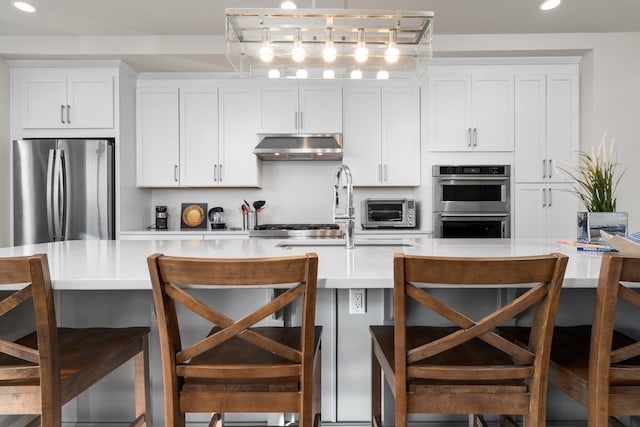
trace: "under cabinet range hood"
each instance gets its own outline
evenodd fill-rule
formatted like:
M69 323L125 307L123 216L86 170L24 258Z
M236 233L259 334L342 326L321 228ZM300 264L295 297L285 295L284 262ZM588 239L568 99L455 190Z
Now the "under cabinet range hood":
M342 134L263 134L261 140L255 148L253 152L262 160L317 160L334 161L342 159Z

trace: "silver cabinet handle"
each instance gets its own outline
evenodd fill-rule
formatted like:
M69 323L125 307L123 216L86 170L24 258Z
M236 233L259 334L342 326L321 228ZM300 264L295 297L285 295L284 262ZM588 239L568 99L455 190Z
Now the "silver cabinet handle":
M61 108L60 113L60 119L62 124L66 123L65 122L64 117L64 111L65 107L64 105L60 105Z
M387 182L388 180L388 166L386 163L384 166L384 181Z
M470 128L469 127L467 131L468 135L467 137L468 141L468 147L471 147L472 145L472 138L471 133L472 129Z
M553 167L552 166L552 159L549 159L547 160L548 168L547 174L548 178L552 178Z
M546 178L546 159L543 159L542 162L542 178Z
M294 112L294 127L297 131L298 127L298 112L296 112L298 111Z
M219 166L219 181L222 182L223 180L223 167L221 163Z
M383 181L382 174L382 164L379 164L378 167L378 179L381 183Z
M548 188L548 202L547 206L550 207L552 206L552 189L550 188Z
M69 124L71 123L70 118L70 112L71 106L67 104L67 123Z
M177 182L178 182L178 165L176 165L178 164L174 165L174 181Z
M214 166L214 181L218 182L218 166L216 163Z
M477 128L473 128L473 147L477 147Z
M299 130L303 130L303 111L299 112Z
M543 202L542 206L545 207L547 206L547 197L546 190L544 187L542 190L543 198Z

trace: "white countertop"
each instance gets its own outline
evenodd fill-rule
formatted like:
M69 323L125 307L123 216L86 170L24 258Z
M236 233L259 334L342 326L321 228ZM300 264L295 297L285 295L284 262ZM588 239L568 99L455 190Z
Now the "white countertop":
M315 241L247 238L234 239L200 240L70 241L0 248L0 257L47 253L54 288L60 290L84 290L151 289L145 257L157 252L176 256L232 258L285 256L316 252L319 257L319 287L330 288L391 288L393 284L392 258L395 252L404 252L408 254L446 256L515 256L544 254L552 252L563 252L570 256L565 279L565 287L595 287L599 273L601 253L577 252L574 247L559 245L553 240L483 239L393 239L396 243L410 243L415 246L358 246L350 251L341 246L327 246L329 239ZM277 246L294 242L318 243L318 246Z

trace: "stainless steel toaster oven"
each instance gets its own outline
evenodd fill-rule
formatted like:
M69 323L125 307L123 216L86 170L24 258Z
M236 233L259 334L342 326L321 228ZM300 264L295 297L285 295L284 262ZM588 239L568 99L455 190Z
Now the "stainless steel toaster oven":
M362 203L362 217L361 221L362 227L367 229L384 228L415 228L417 225L416 201L412 199L365 199Z

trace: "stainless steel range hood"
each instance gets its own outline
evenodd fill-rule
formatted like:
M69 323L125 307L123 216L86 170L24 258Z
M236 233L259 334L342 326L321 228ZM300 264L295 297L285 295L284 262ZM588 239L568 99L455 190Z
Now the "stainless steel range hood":
M268 135L261 135L262 139L254 149L253 153L263 160L342 160L342 134L270 134Z

